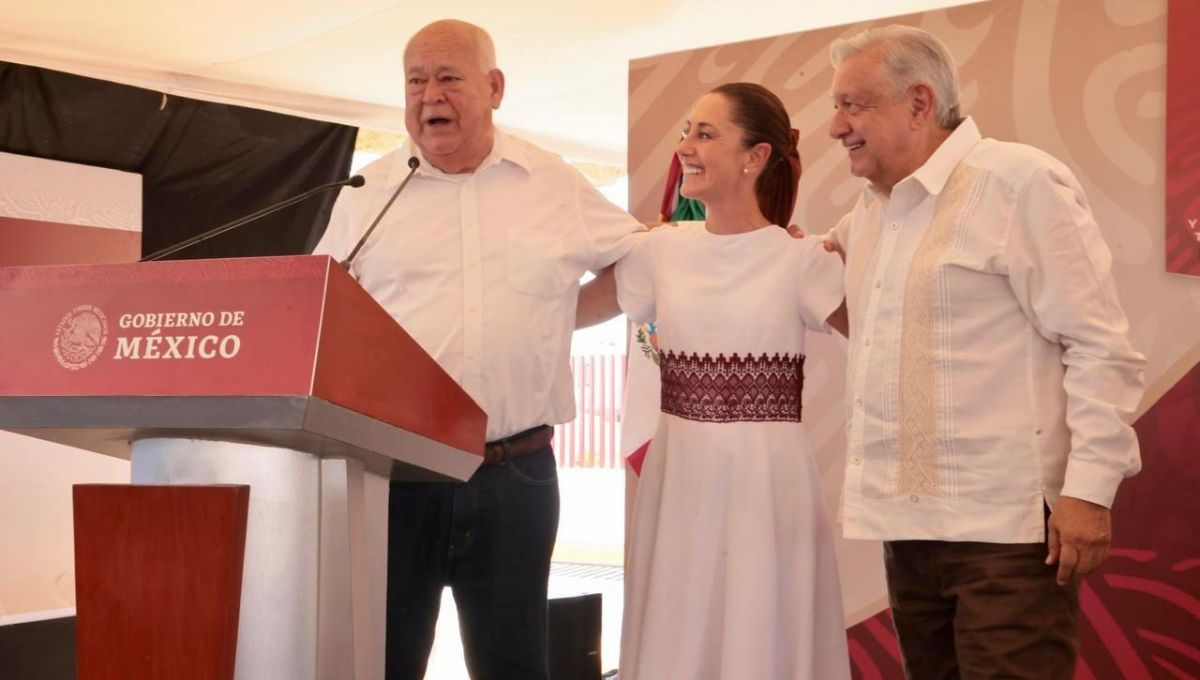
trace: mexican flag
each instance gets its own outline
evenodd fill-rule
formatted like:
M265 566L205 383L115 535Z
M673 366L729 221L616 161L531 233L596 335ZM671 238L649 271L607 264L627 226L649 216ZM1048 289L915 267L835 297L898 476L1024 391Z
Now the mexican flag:
M659 222L701 221L705 220L705 210L703 204L697 200L684 197L680 194L680 188L682 181L682 165L677 155L672 154L672 158L665 185L658 218Z
M651 438L656 430L660 405L660 392L661 388L656 327L654 323L635 325L631 330L627 358L626 394L623 401L621 451L633 471L639 475Z

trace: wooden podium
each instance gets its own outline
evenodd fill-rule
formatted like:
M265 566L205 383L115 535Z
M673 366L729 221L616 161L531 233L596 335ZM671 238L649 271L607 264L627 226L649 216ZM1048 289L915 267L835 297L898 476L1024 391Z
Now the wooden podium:
M0 428L132 460L133 485L82 485L75 488L78 652L79 678L366 678L367 631L363 515L364 474L406 480L457 481L468 479L481 462L487 417L469 397L337 263L324 255L103 265L15 267L0 270Z

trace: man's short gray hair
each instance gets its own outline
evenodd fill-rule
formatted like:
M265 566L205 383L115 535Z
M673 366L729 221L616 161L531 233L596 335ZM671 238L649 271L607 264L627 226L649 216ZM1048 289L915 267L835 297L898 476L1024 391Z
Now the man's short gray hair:
M487 73L497 68L497 63L494 43L489 33L481 27L470 25L474 31L480 67L483 72Z
M411 37L405 47L404 55L406 59L414 44L423 44L430 42L457 47L465 44L474 47L477 53L478 64L483 73L488 73L497 68L496 56L494 43L488 32L479 26L461 20L443 19L428 24Z
M933 90L936 99L935 118L940 127L952 129L962 121L959 98L958 72L953 58L943 43L930 33L917 28L899 25L871 28L848 38L835 40L830 49L830 57L835 69L852 56L874 48L879 50L886 77L900 94L916 83L925 83Z

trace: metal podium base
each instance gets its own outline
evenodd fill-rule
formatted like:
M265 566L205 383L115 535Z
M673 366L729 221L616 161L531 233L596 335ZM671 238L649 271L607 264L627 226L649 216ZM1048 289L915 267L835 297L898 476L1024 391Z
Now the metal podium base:
M249 484L250 493L235 672L236 680L257 680L263 678L366 680L370 674L370 623L367 579L364 474L361 462L344 459L322 459L307 453L261 445L182 439L146 439L133 442L131 459L133 484Z

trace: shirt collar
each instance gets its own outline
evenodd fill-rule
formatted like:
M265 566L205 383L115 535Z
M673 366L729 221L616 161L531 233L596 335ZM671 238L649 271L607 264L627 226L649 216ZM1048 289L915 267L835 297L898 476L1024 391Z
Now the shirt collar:
M982 138L974 119L968 116L957 127L938 147L925 163L902 182L906 182L910 179L920 183L930 195L939 195L953 171L967 154ZM872 184L871 189L877 195L883 196Z
M415 156L420 162L416 174L426 177L455 182L462 181L467 178L485 171L491 167L506 161L512 163L526 171L530 172L530 161L527 148L508 133L498 127L494 129L494 139L492 149L488 155L472 173L464 173L452 175L444 173L428 162L419 148L410 138L406 140L394 157L388 179L388 186L397 186L409 172L408 159Z

